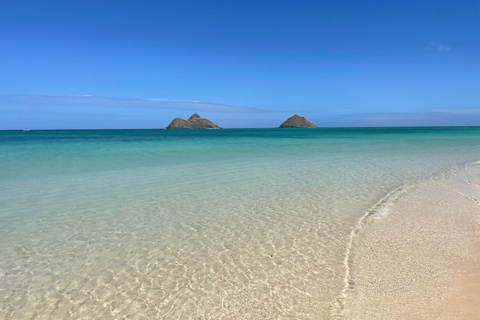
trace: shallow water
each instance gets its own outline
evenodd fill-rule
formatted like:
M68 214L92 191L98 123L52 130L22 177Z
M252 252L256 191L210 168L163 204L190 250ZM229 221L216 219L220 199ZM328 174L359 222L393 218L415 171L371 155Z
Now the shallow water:
M366 211L391 191L400 186L417 182L480 158L480 128L353 128L348 129L242 129L169 131L163 130L129 130L0 132L0 318L15 319L35 318L42 319L74 317L86 319L111 318L220 318L231 319L288 318L305 319L329 317L332 305L344 287L345 260L350 234Z

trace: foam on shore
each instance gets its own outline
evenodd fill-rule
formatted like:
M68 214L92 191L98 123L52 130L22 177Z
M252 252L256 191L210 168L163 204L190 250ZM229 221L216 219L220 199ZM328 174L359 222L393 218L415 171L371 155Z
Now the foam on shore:
M380 219L368 219L356 236L349 277L349 285L341 300L341 305L333 309L333 316L349 319L477 319L480 315L480 245L480 165L470 165L446 178L431 179L404 194L388 206L389 214Z

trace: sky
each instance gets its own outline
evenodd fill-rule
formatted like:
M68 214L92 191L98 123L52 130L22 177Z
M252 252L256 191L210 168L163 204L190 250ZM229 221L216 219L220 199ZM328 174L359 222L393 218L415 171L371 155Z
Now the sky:
M175 117L187 118L196 112L223 127L276 127L294 113L303 116L320 126L480 125L480 1L423 0L307 1L205 1L118 0L112 1L17 0L0 2L0 129L164 128Z

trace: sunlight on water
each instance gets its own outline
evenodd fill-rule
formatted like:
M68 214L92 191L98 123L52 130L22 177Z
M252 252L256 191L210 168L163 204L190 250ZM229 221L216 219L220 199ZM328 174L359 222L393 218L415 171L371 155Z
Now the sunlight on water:
M170 131L158 130L0 132L0 318L15 319L85 318L218 318L237 319L287 318L306 319L328 317L334 299L342 291L345 272L344 260L351 232L365 212L392 190L402 185L415 183L430 176L480 158L480 130L473 128L371 128L367 129L320 129L308 130L248 129Z

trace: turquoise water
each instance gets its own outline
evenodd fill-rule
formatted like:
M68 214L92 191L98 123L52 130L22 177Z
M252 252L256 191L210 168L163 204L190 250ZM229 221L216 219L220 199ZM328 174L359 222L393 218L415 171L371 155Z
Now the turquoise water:
M14 319L37 318L163 318L215 318L236 319L285 318L306 319L328 317L333 302L343 288L344 262L350 233L364 213L393 189L419 181L480 159L480 128L349 128L345 129L241 129L169 131L161 130L29 131L0 131L0 318Z

